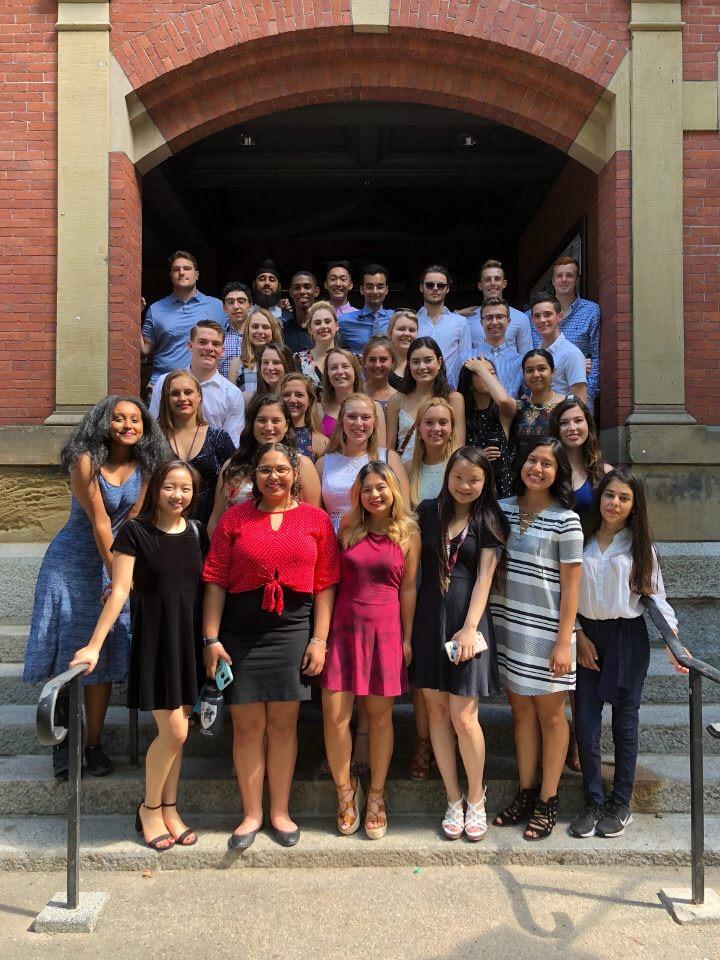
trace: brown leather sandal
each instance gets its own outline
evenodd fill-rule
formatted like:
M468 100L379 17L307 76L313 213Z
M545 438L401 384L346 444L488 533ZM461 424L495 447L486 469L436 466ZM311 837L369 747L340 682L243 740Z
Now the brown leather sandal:
M361 822L360 805L360 784L357 778L352 777L348 783L336 788L338 799L338 804L336 816L336 822L339 833L344 836L350 836L358 830Z
M368 838L372 840L380 839L386 834L387 828L387 818L385 804L385 790L373 790L371 787L368 791L365 813L365 832ZM374 827L368 827L368 821L374 821L381 825Z

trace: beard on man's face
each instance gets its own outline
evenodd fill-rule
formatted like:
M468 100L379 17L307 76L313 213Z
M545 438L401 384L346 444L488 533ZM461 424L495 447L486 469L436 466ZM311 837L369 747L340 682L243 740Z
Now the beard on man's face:
M280 298L280 292L275 292L266 294L254 288L254 304L263 308L269 309L277 305Z

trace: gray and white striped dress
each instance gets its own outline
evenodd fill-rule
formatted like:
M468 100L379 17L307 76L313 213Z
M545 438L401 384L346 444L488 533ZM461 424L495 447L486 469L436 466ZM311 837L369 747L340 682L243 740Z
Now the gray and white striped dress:
M518 499L514 497L499 501L512 529L508 541L508 568L506 585L503 593L494 593L489 597L496 642L498 666L501 682L510 692L530 696L575 689L576 638L574 630L572 637L572 671L563 677L553 678L549 668L549 661L557 636L560 608L560 564L565 563L581 563L583 555L583 536L578 515L573 511L554 505L543 511L524 534L520 534Z

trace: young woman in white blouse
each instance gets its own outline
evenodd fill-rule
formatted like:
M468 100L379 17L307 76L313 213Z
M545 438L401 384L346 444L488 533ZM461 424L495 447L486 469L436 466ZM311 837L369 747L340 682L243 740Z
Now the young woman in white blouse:
M639 706L650 657L649 641L640 596L650 595L676 634L677 620L672 607L668 604L648 521L644 489L640 478L620 467L606 474L599 484L588 521L579 594L577 638L577 673L575 697L576 730L586 804L570 824L571 834L582 839L597 834L608 838L621 836L632 818L629 810L638 749ZM613 786L607 801L603 793L600 741L603 704L611 703L615 760ZM688 673L667 649L668 657L677 672Z

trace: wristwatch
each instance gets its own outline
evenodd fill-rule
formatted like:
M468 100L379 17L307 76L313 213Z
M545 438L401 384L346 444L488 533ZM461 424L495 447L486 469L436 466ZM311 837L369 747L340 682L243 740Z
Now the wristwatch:
M203 637L203 648L220 642L218 637L213 638Z

